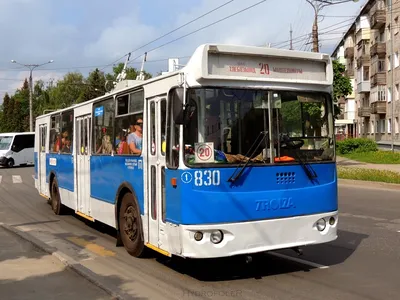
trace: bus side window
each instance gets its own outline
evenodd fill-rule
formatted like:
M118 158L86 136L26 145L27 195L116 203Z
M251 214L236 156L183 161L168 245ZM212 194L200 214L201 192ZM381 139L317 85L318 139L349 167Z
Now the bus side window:
M94 115L93 122L93 146L92 150L93 154L107 155L111 155L113 151L113 138L114 108L114 98L109 98L93 104Z
M167 123L166 151L167 155L166 159L167 167L170 169L177 169L179 165L179 156L181 152L179 145L180 130L180 126L175 124L173 117L173 101L176 101L177 94L176 94L174 89L169 94L168 98Z

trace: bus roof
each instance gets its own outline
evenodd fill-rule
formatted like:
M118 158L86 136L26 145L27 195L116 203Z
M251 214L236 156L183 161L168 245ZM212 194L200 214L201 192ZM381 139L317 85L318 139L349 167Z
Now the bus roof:
M188 77L199 82L207 80L234 80L246 82L252 81L261 82L281 82L301 84L309 84L329 86L333 84L333 72L330 54L262 47L221 44L202 44L196 49L186 65L181 69L173 72L169 72L146 80L127 80L118 83L118 88L110 92L98 97L85 102L72 105L69 107L61 109L38 116L37 119L49 116L110 97L118 93L122 93L126 91L182 73L186 73Z

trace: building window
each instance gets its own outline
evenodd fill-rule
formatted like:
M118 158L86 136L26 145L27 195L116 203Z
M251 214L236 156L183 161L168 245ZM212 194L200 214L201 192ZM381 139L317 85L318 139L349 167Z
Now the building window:
M399 132L399 117L395 117L395 133L398 134Z
M389 54L388 59L387 66L388 64L387 70L390 71L391 69L391 57Z
M386 86L382 85L378 85L378 99L376 100L381 101L386 101Z
M385 72L385 61L383 60L378 60L378 72Z
M383 120L380 120L381 126L381 131L379 132L384 133L385 133L385 119L381 119Z
M399 51L395 52L394 61L394 68L400 67L399 66L399 52L397 52Z
M392 98L392 92L390 87L387 88L388 92L388 102L391 102Z
M390 133L391 133L391 127L392 123L391 125L391 119L388 119L388 123L387 132Z
M396 84L395 87L395 100L400 100L400 95L399 84Z

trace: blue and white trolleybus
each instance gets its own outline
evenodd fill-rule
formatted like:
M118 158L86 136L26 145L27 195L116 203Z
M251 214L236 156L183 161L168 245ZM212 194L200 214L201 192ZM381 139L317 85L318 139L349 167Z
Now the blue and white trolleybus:
M333 75L331 59L327 54L294 51L258 47L212 44L206 44L198 47L184 67L147 80L121 81L111 92L92 100L40 116L35 121L35 185L40 194L50 200L54 213L61 214L66 206L87 219L104 223L117 229L118 235L117 244L123 245L132 256L140 257L148 247L168 256L174 255L191 258L209 258L248 254L329 242L337 239L338 209L332 89Z

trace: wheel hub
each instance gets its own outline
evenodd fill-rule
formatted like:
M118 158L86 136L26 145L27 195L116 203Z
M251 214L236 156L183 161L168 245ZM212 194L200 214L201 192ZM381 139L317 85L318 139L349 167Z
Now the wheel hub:
M125 223L124 226L124 231L131 241L135 241L136 240L137 232L137 220L135 212L135 209L131 206L129 206L126 210L124 214Z

